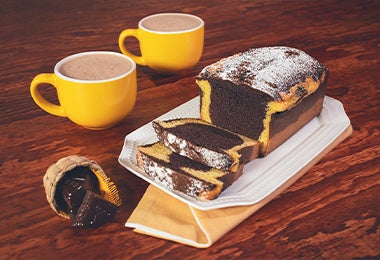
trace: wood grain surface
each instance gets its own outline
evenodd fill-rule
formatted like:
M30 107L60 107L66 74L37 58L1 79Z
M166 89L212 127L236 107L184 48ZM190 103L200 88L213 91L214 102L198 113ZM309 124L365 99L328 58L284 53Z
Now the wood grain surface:
M379 67L380 59L380 1L334 1L330 0L306 1L239 1L134 0L130 1L78 0L55 1L41 0L19 1L1 0L0 11L0 220L0 259L234 259L380 259L380 121L379 114L380 102ZM200 94L193 78L205 65L250 47L285 45L302 49L328 66L331 71L327 94L341 101L351 121L354 133L330 152L293 185L209 248L199 249L136 233L123 226L144 193L148 184L126 170L117 161L126 135L146 123ZM204 52L200 61L195 67L179 75L166 76L160 75L145 67L138 66L138 97L134 111L120 124L105 131L90 131L75 125L65 118L53 116L38 108L30 96L29 85L35 74L52 71L56 62L70 54L92 50L110 50L119 52L117 44L118 35L123 29L136 27L139 20L147 15L159 12L184 12L196 14L204 19L206 28ZM117 216L105 226L94 230L73 230L68 221L55 214L46 200L41 180L49 165L70 154L79 154L97 161L116 184L124 202ZM56 94L52 86L42 86L43 94L53 102L57 102ZM137 41L131 39L126 44L138 54Z

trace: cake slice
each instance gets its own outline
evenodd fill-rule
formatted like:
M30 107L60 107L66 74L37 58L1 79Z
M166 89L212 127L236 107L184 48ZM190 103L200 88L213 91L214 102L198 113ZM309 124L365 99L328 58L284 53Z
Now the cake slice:
M257 157L259 149L259 143L252 139L212 125L200 119L194 118L181 118L162 121L153 121L153 126L157 134L158 139L170 149L174 152L214 168L234 172L238 171L241 165Z
M201 119L215 125L249 137L260 142L260 156L265 156L276 148L321 112L329 74L327 67L304 52L294 48L282 46L256 48L222 59L204 68L196 77L196 81L201 91Z
M175 153L160 142L156 142L156 143L138 146L136 156L138 166L147 174L153 178L155 182L171 190L176 190L194 198L201 200L211 200L217 198L222 191L233 183L242 173L242 167L236 172L223 171L215 168L210 167Z

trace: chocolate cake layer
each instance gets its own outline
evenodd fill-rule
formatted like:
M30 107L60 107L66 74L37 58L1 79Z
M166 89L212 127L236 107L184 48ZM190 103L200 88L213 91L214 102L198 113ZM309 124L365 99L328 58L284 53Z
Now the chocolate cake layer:
M264 128L263 123L266 113L266 107L270 99L266 94L256 91L244 86L237 88L235 85L228 81L223 81L219 79L210 79L209 84L213 87L209 91L208 97L210 100L210 104L208 108L201 110L201 117L212 124L249 137L258 141L260 134ZM201 104L205 103L205 94L208 90L202 91L201 100ZM207 119L207 114L209 114L210 119Z
M187 140L192 142L197 145L201 145L205 147L205 148L218 149L222 150L231 148L242 144L243 140L239 136L227 131L223 131L222 129L214 127L210 125L200 123L190 122L189 123L176 125L169 129L173 134L179 136L186 136ZM175 122L172 119L171 122Z

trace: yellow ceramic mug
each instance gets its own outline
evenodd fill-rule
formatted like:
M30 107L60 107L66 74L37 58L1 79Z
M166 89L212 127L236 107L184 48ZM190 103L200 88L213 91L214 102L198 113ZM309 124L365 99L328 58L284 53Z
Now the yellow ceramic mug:
M193 15L181 13L161 13L146 17L139 21L138 25L138 29L127 29L121 32L118 43L122 53L132 58L138 65L148 66L157 71L163 73L178 73L195 65L200 59L203 50L204 38L204 23L202 19ZM134 37L138 39L140 47L141 56L134 55L126 47L125 41L127 37Z
M132 59L120 53L103 51L96 51L92 52L85 52L69 56L63 59L56 64L53 73L38 74L33 80L30 86L30 91L33 98L37 105L47 112L57 116L67 117L73 122L86 128L95 130L108 128L113 126L118 123L127 116L134 106L137 92L136 73L136 64ZM59 104L57 105L46 100L41 94L37 87L42 84L49 84L56 87Z

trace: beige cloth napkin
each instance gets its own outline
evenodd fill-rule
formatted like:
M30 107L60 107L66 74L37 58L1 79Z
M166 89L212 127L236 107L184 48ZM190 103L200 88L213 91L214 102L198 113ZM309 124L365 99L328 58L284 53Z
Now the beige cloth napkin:
M327 153L352 133L352 129L350 125L330 146L317 156L306 166L283 185L269 196L254 205L233 207L204 211L196 209L178 200L157 188L151 185L147 189L143 197L124 226L133 228L137 232L161 238L200 248L207 248L271 200L277 196L305 173Z
M143 197L125 225L132 228L137 232L174 241L196 247L203 248L209 247L216 241L261 207L261 205L232 207L221 209L202 211L194 208L178 200L157 188L151 185L147 189Z

